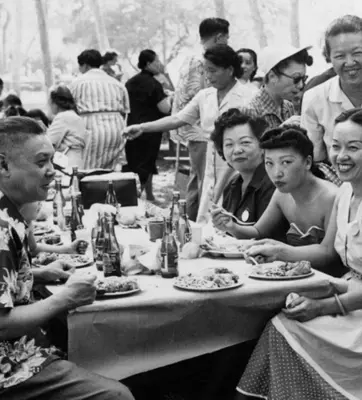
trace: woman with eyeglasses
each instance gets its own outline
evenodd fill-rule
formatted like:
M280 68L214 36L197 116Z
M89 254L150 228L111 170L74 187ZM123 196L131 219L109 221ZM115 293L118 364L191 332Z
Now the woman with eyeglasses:
M347 292L329 297L321 299L315 299L296 293L294 298L282 312L269 323L263 333L239 384L239 391L250 396L272 399L362 399L362 253L362 109L351 109L337 117L331 144L330 157L332 163L344 183L340 190L332 211L325 237L321 244L298 247L293 247L279 243L266 243L252 247L249 251L250 255L261 254L269 261L277 259L290 261L309 260L313 267L328 270L328 266L340 259L350 271L344 276ZM319 201L320 208L324 206L322 197Z
M266 127L266 122L260 118L253 118L237 109L233 108L222 114L215 123L215 129L211 135L212 140L218 153L235 172L234 176L225 188L223 195L223 208L221 209L221 214L226 211L239 219L241 224L248 226L256 223L264 212L268 205L275 189L265 170L263 152L260 146L260 139ZM224 226L219 224L218 213L215 213L214 224L217 228L224 230ZM217 208L216 204L212 207Z
M212 215L214 223L217 227L240 239L251 239L274 238L286 229L286 220L290 228L286 234L287 242L292 246L300 246L320 243L325 235L338 188L331 183L320 178L321 172L313 165L313 145L304 129L297 126L283 126L265 132L260 140L260 146L264 151L265 170L276 189L270 202L260 219L252 226L247 226L235 221L220 208L212 209Z

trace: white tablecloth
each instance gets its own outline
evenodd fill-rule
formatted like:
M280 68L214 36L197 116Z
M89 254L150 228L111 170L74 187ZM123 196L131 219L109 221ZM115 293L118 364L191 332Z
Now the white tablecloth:
M283 306L286 296L291 292L304 293L318 297L331 290L329 277L317 271L312 277L300 280L272 282L252 280L246 276L251 267L242 260L200 258L196 260L180 260L180 273L199 271L205 268L223 266L231 269L243 277L244 285L236 289L214 293L198 293L179 290L173 287L173 281L156 276L138 276L142 291L132 296L96 301L91 305L82 307L68 315L69 342L69 359L82 367L108 377L119 379L211 352L258 337L267 321ZM147 234L140 230L121 230L117 229L118 240L125 245L134 243L147 245L148 241ZM48 290L54 292L61 290L61 286L48 286ZM81 273L89 271L97 272L94 266L76 272Z

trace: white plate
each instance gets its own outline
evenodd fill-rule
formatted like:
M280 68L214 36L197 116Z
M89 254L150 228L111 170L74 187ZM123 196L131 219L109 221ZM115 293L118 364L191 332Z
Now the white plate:
M46 234L50 234L54 232L54 229L49 227L48 228L44 227L45 228L37 228L33 229L33 232L34 236L40 236Z
M240 281L239 282L227 287L217 288L200 288L184 287L180 285L179 286L176 282L172 285L176 288L182 290L196 292L216 292L234 289L239 287L243 285L245 283Z
M307 278L313 275L314 273L314 271L310 271L308 274L291 276L271 276L256 274L251 273L249 276L249 278L261 280L275 281L286 280L294 280Z
M89 257L87 262L79 263L71 261L73 260L69 256L64 258L63 259L62 254L59 254L56 260L52 261L54 262L58 260L70 261L69 262L73 264L71 265L78 269L79 268L87 267L88 266L94 263L93 262ZM37 262L36 263L36 259L34 259L34 261L33 265L39 267L43 267L44 265ZM49 265L48 263L47 265Z
M117 292L101 293L97 292L96 297L98 299L110 298L117 297L121 297L128 296L139 292L142 290L139 288L128 291Z

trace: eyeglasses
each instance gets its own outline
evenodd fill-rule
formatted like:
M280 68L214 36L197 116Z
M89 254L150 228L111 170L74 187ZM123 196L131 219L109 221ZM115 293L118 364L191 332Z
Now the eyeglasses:
M302 82L304 86L308 78L308 75L300 76L292 76L279 71L279 74L289 78L293 80L294 85L298 85L301 81Z

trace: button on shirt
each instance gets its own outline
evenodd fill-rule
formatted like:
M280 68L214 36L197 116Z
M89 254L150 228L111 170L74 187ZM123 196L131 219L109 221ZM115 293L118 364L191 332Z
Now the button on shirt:
M262 87L254 96L246 107L241 110L248 113L254 117L262 117L266 120L269 129L275 128L277 127L289 118L296 114L292 103L286 100L282 101L281 107L278 107L265 88L266 87Z
M354 107L349 99L342 90L340 86L340 78L337 76L311 89L305 93L302 104L301 125L307 130L308 134L314 145L314 157L315 161L322 161L328 158L328 154L331 143L333 131L335 123L335 119L343 112Z
M256 169L252 178L242 197L242 188L243 180L240 174L232 179L225 189L223 195L223 208L237 217L244 225L254 225L259 219L264 212L268 205L274 192L275 187L270 180L265 170L264 163L261 163Z

